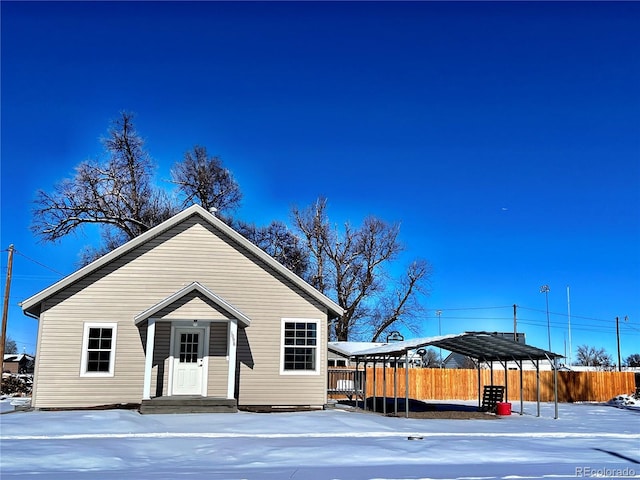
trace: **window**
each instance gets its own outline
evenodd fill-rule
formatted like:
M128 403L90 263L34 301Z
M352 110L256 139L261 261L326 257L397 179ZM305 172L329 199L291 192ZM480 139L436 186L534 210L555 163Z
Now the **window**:
M179 359L180 363L197 363L198 358L199 342L199 333L180 333L180 346Z
M319 332L317 320L290 319L283 319L282 326L282 354L281 373L286 374L319 374Z
M81 362L81 376L113 376L114 370L115 351L117 324L113 323L86 323L84 327L83 344L83 348Z
M331 367L346 367L346 360L334 359L329 359L328 362L328 366Z

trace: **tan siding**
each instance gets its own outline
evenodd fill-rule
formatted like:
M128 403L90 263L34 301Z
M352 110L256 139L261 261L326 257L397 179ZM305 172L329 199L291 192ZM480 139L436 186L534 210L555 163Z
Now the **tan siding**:
M116 260L47 301L48 308L41 318L42 337L39 347L39 368L36 406L47 407L141 401L144 372L144 342L132 318L196 280L251 318L251 325L244 330L248 344L242 347L239 393L239 404L322 405L325 401L326 351L322 347L321 374L313 376L280 376L280 326L282 317L296 317L322 320L320 331L326 333L326 310L283 277L259 263L238 246L218 237L209 225L200 223L197 217L193 217ZM79 376L83 322L118 322L118 332L115 373L113 378L88 378ZM192 295L173 309L165 309L161 313L170 319L219 319L223 313L197 295ZM225 370L220 357L214 356L210 361L209 389L217 392L220 373ZM161 344L159 327L166 322L157 322L156 355ZM166 359L164 377L168 376L168 364ZM226 394L226 374L222 386ZM165 343L168 351L168 340L165 335Z

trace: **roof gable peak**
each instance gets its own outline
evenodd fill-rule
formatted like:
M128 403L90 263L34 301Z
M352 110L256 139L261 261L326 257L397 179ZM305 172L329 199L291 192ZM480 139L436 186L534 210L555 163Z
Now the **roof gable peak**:
M228 302L198 282L193 282L178 291L170 295L155 305L142 312L134 317L135 324L139 324L151 317L156 313L188 295L193 292L196 291L208 299L221 308L226 312L238 320L243 326L248 327L251 321L247 316Z

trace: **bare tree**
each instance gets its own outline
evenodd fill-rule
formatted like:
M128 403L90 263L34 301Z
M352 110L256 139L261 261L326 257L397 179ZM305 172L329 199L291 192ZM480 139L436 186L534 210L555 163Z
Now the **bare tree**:
M326 211L327 199L319 198L314 205L304 210L293 209L292 214L294 223L302 235L310 255L310 265L307 277L310 283L324 293L334 297L344 310L342 317L333 323L331 335L335 340L346 341L352 336L368 336L375 340L400 321L407 326L416 325L411 317L420 309L416 297L419 292L424 292L424 286L430 274L430 268L425 260L417 260L410 265L404 277L395 283L387 278L386 265L397 258L403 247L398 240L399 227L372 216L365 218L361 226L356 228L347 223L341 231L331 227Z
M16 343L11 337L7 336L5 342L4 354L17 354L18 352L17 344Z
M428 348L422 358L422 368L440 368L441 366L439 355L433 348Z
M636 353L628 356L625 361L627 367L640 367L640 354Z
M586 345L580 345L577 350L577 356L576 365L601 367L602 368L607 368L611 367L613 363L612 358L604 349Z
M420 259L411 263L403 276L392 290L380 299L372 314L369 322L374 332L372 341L376 342L393 324L399 321L410 330L416 332L416 321L418 317L424 310L417 297L416 292L426 293L425 285L431 273L431 266L427 261Z
M184 197L183 207L197 202L203 207L208 210L213 207L222 212L235 209L239 206L242 196L240 189L231 172L223 166L221 159L215 156L209 156L205 147L197 145L191 150L186 152L182 161L175 164L171 171L172 179Z
M463 369L476 369L477 367L476 361L472 358L468 356L464 356L464 357L461 364L460 364L458 368Z
M119 119L115 121L102 141L107 157L106 162L85 161L78 165L74 176L55 185L52 194L41 190L37 192L36 205L33 214L32 231L44 241L56 241L85 225L91 224L100 225L104 243L102 248L89 253L84 262L141 234L174 214L176 209L165 193L152 187L152 178L155 167L149 155L144 149L144 141L136 131L131 113L122 113Z
M298 236L291 232L284 223L278 221L274 221L266 227L259 227L254 224L241 221L232 221L231 226L246 238L271 256L283 265L299 276L304 276L308 268L309 263L307 252Z
M292 213L296 227L297 227L306 243L306 247L313 261L313 267L312 271L308 273L307 278L310 284L323 293L327 293L329 281L328 269L325 265L327 262L327 251L328 245L336 242L335 233L330 227L328 217L326 211L326 198L320 197L313 206L301 211L296 207L293 208Z

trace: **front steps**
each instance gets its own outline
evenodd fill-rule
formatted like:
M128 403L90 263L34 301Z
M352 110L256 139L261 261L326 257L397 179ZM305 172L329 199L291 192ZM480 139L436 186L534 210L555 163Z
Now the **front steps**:
M236 399L228 399L212 397L192 396L172 396L168 397L158 397L147 400L143 400L139 410L141 414L163 414L186 413L234 413L238 411Z

